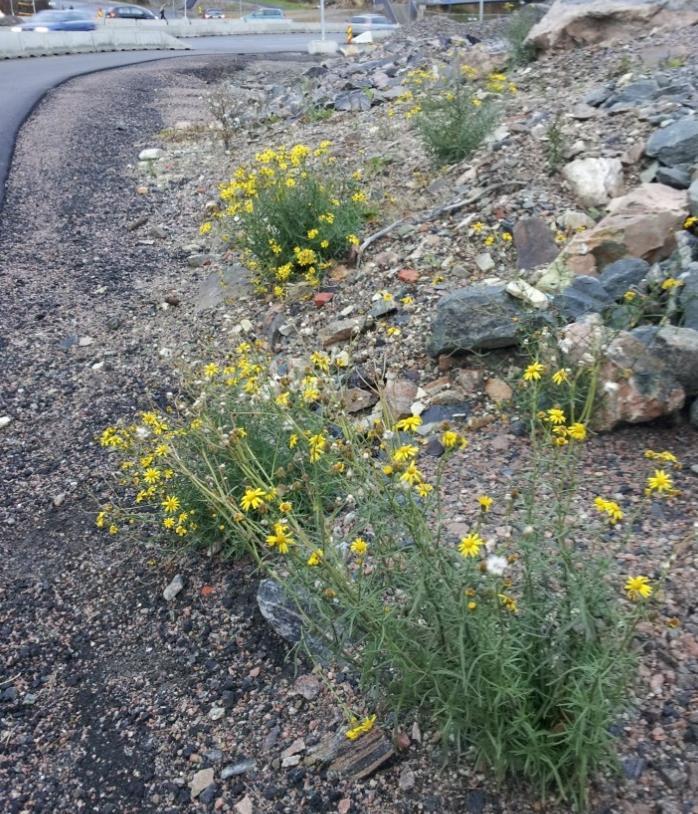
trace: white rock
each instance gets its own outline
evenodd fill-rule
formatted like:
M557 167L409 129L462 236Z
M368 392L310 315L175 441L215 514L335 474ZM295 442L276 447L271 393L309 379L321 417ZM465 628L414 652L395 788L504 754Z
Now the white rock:
M93 337L87 336L83 336L79 338L78 344L80 347L84 347L92 345L94 341Z
M207 768L199 771L194 775L190 785L191 798L192 800L196 799L203 790L213 783L214 779L214 770L211 768Z
M215 706L210 709L208 717L212 720L215 721L219 720L224 717L225 713L224 708L220 707L215 707Z
M492 257L489 253L483 253L476 256L475 261L476 264L480 270L480 271L485 272L489 271L495 267L495 263Z
M154 161L158 160L163 157L164 153L162 149L158 148L146 148L140 152L138 157L139 161L147 162Z
M179 574L177 574L163 592L163 598L168 602L174 599L183 588L184 586L184 582L183 577Z
M2 429L8 426L12 420L10 416L1 416L0 419L0 429Z
M544 293L523 280L520 279L509 282L504 289L512 296L538 309L544 309L548 307L549 303L548 297Z
M621 194L623 183L623 169L621 161L616 158L590 158L575 159L563 168L562 173L572 188L573 192L579 201L586 206L603 206L612 198Z

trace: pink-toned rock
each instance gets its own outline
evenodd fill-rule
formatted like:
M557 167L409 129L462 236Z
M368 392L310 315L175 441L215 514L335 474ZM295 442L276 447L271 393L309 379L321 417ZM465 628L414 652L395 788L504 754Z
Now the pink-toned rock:
M484 370L480 368L474 368L470 369L460 369L455 375L456 381L467 395L474 395L481 389L484 378Z
M511 400L513 396L513 390L506 382L498 378L490 378L485 385L485 392L490 399L496 403L506 402Z
M407 379L398 379L387 382L384 392L384 396L387 408L395 420L411 415L411 407L416 399L418 387L415 383Z
M317 308L321 308L331 302L334 296L333 292L316 292L313 297L313 302Z
M698 23L698 8L694 0L555 0L547 14L530 31L527 42L542 50L554 48L626 41L634 39L656 27L675 29Z
M675 233L681 226L688 213L688 198L685 190L678 190L662 184L643 184L627 194L611 201L608 207L610 213L594 227L574 236L555 261L555 265L562 265L574 274L594 275L606 265L627 255L653 262L669 257L675 247Z
M399 271L398 273L398 277L401 281L409 284L413 284L417 282L420 276L418 271L414 269L407 268Z
M348 413L352 414L360 412L373 406L378 400L378 396L372 391L366 390L359 388L350 388L343 392L343 400L344 406Z
M599 404L593 415L592 426L597 431L609 431L623 423L643 423L675 412L683 406L686 397L684 389L674 376L664 359L652 352L644 343L627 331L615 332L603 327L597 314L592 318L567 326L562 333L559 345L569 366L591 366L599 360L598 384Z

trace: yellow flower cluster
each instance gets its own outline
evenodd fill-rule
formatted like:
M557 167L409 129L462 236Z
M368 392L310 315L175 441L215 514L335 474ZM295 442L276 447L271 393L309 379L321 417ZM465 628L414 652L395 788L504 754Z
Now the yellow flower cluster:
M304 144L260 151L251 167L238 167L231 180L219 188L223 209L215 215L232 223L233 238L243 249L243 260L254 273L258 292L283 298L289 281L301 278L313 286L319 285L322 274L331 266L332 260L341 258L359 241L355 234L368 204L368 195L358 186L362 176L359 171L345 176L333 169L334 157L330 155L331 141L322 141L316 149Z
M594 506L599 513L606 515L610 524L614 525L622 520L624 516L624 514L617 502L605 499L600 496L597 496L594 501Z
M359 721L356 719L351 720L351 728L346 731L346 738L353 741L358 739L362 735L367 733L373 729L376 719L376 715L374 714Z

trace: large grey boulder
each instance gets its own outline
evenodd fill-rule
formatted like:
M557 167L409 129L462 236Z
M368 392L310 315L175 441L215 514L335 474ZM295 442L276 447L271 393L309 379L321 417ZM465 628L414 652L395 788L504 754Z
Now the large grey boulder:
M693 216L698 217L698 178L691 183L688 192L688 197L690 213Z
M580 275L574 278L571 284L559 295L554 299L554 304L563 316L572 321L576 320L586 314L599 313L611 305L613 301L604 287L596 277Z
M682 312L682 325L685 327L698 330L698 262L689 264L686 275L682 277L683 285L679 294L679 302Z
M675 379L682 385L687 395L698 395L698 331L686 327L668 326L657 328L640 328L630 333L642 342L649 351L665 361Z
M681 164L695 164L698 160L698 117L687 117L654 132L648 141L645 151L648 156L655 158L663 164L669 166L673 166Z
M431 336L427 344L427 350L432 355L462 351L495 349L517 345L526 334L543 324L545 317L538 311L527 309L517 300L506 293L504 285L477 285L457 290L446 296L439 302L432 324Z
M553 48L625 41L634 39L656 27L680 28L698 23L698 7L694 0L556 0L547 14L529 33L527 41L537 48L545 50Z
M648 263L640 258L626 257L606 266L598 279L600 283L614 301L621 299L627 290L633 286L638 286L648 274L650 267Z

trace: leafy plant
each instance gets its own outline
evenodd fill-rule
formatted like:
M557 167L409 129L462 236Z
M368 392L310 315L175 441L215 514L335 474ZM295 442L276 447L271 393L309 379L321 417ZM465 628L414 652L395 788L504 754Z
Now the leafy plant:
M510 66L515 67L525 65L535 61L537 53L535 46L530 43L526 42L529 33L536 22L535 12L528 8L523 8L513 14L505 31L505 36L511 46Z
M491 766L497 777L522 776L541 794L554 793L583 807L590 775L614 760L611 725L625 701L633 665L632 634L655 587L642 573L613 577L604 553L606 536L625 520L623 506L600 494L589 507L599 520L594 523L578 511L579 457L587 437L593 395L580 404L570 371L549 369L537 358L527 366L522 377L531 421L531 456L521 481L496 495L472 494L465 531L457 539L449 529L443 486L454 477L455 458L467 454L467 440L451 426L442 428L440 439L446 453L435 466L422 457L417 415L397 421L388 413L372 424L355 423L343 410L341 383L348 355L317 352L294 370L274 370L265 354L243 341L229 358L203 366L193 384L192 399L175 419L146 412L132 427L106 429L101 443L120 452L125 483L138 490L136 505L145 504L144 519L157 522L176 539L220 547L229 555L247 554L282 585L305 618L308 632L356 669L369 701L401 715L420 710L442 734L443 744ZM646 479L646 498L674 496L673 479L664 467L677 461L671 453L651 453L662 466ZM490 510L496 502L513 535L490 543ZM114 530L134 512L105 506L97 525ZM376 720L372 715L347 729L347 738L360 737ZM558 394L553 407L543 407L541 392L553 389Z
M565 160L565 153L567 144L567 140L561 124L561 118L558 113L547 129L545 147L549 174L553 175L558 172Z
M455 163L466 158L474 152L496 125L499 117L498 107L491 98L480 99L470 84L458 82L444 91L434 91L423 95L415 119L418 130L427 150L438 163L447 164Z
M231 181L220 188L220 196L226 207L220 217L223 235L241 250L248 265L255 274L259 292L271 291L278 297L283 297L287 283L300 279L316 286L333 260L345 257L350 249L359 244L358 233L368 212L369 198L361 188L359 171L351 175L337 165L329 150L331 143L324 140L314 149L300 143L290 148L267 149L257 154L252 168L239 167Z

